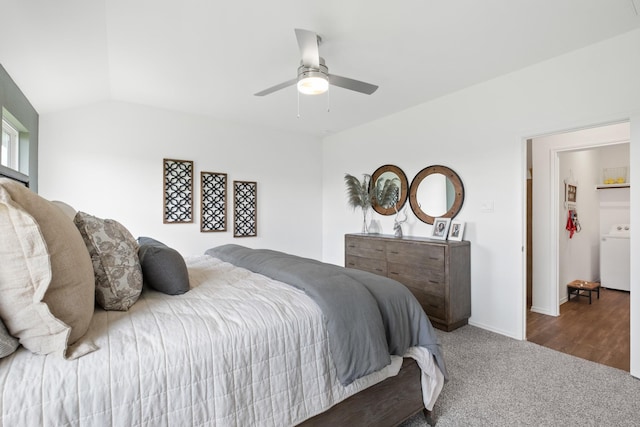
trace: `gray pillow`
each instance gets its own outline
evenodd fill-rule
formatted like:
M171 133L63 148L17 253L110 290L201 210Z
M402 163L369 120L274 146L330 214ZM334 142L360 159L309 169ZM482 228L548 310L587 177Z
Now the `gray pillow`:
M9 334L2 320L0 320L0 358L3 358L15 352L18 347L19 343L17 339Z
M169 295L177 295L182 294L190 290L188 271L183 257L175 250L149 237L139 237L138 242L139 246L138 255L141 264L144 284L149 286L154 289Z

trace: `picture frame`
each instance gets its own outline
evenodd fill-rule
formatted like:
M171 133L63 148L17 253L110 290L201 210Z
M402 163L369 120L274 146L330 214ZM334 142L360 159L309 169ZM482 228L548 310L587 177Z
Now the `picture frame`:
M442 240L446 240L448 235L449 227L451 222L451 218L435 218L434 221L430 238L435 239Z
M201 171L201 232L223 232L227 230L227 173L207 172Z
M567 184L565 184L565 202L570 203L576 203L577 197L577 185Z
M234 237L257 237L257 182L253 181L233 181L234 195Z
M456 220L452 220L450 224L448 240L457 241L462 241L463 236L465 227L465 222Z
M172 159L165 158L163 161L163 223L167 224L186 223L193 223L193 174L194 166L193 161Z

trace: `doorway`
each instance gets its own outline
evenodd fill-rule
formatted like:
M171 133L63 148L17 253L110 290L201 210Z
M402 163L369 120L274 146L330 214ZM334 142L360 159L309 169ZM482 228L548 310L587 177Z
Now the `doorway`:
M622 165L626 166L628 180L630 127L627 122L532 138L527 141L527 217L527 302L525 306L526 339L551 348L629 371L629 294L606 289L602 291L602 300L595 300L590 308L587 299L567 302L566 283L576 279L594 281L599 280L599 245L602 232L599 220L599 203L596 185L602 180L602 168ZM565 228L568 210L565 199L565 182L577 183L578 192L577 205L572 205L586 230L569 238ZM610 156L605 153L626 144L626 154ZM599 343L605 342L604 338L610 338L608 348L598 349ZM613 306L616 310L603 315ZM610 322L597 321L609 317ZM596 329L585 327L592 324Z

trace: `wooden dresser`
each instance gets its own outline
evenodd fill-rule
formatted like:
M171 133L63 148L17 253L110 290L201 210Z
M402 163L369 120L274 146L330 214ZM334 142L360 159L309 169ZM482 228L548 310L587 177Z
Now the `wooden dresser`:
M369 234L346 234L345 239L345 266L367 271L397 280L409 288L424 308L434 327L447 331L453 330L468 323L471 312L470 271L470 242L445 241L416 237L397 238L391 235Z

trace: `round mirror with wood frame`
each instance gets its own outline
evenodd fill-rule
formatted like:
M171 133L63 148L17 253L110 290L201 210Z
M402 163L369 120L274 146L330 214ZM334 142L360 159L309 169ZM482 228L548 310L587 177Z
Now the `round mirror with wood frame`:
M386 208L379 205L375 200L372 204L373 209L378 213L382 215L393 215L403 207L406 202L407 198L409 184L405 173L398 167L394 165L383 165L374 171L371 178L370 185L375 186L379 179L392 179L397 178L398 195L396 204Z
M464 189L463 184L459 176L451 169L445 166L438 165L434 165L422 169L414 178L411 184L409 194L410 205L415 215L422 221L428 224L433 224L435 218L454 218L459 212L462 206L464 199ZM431 202L436 198L437 207L432 207ZM434 185L438 188L433 189Z

